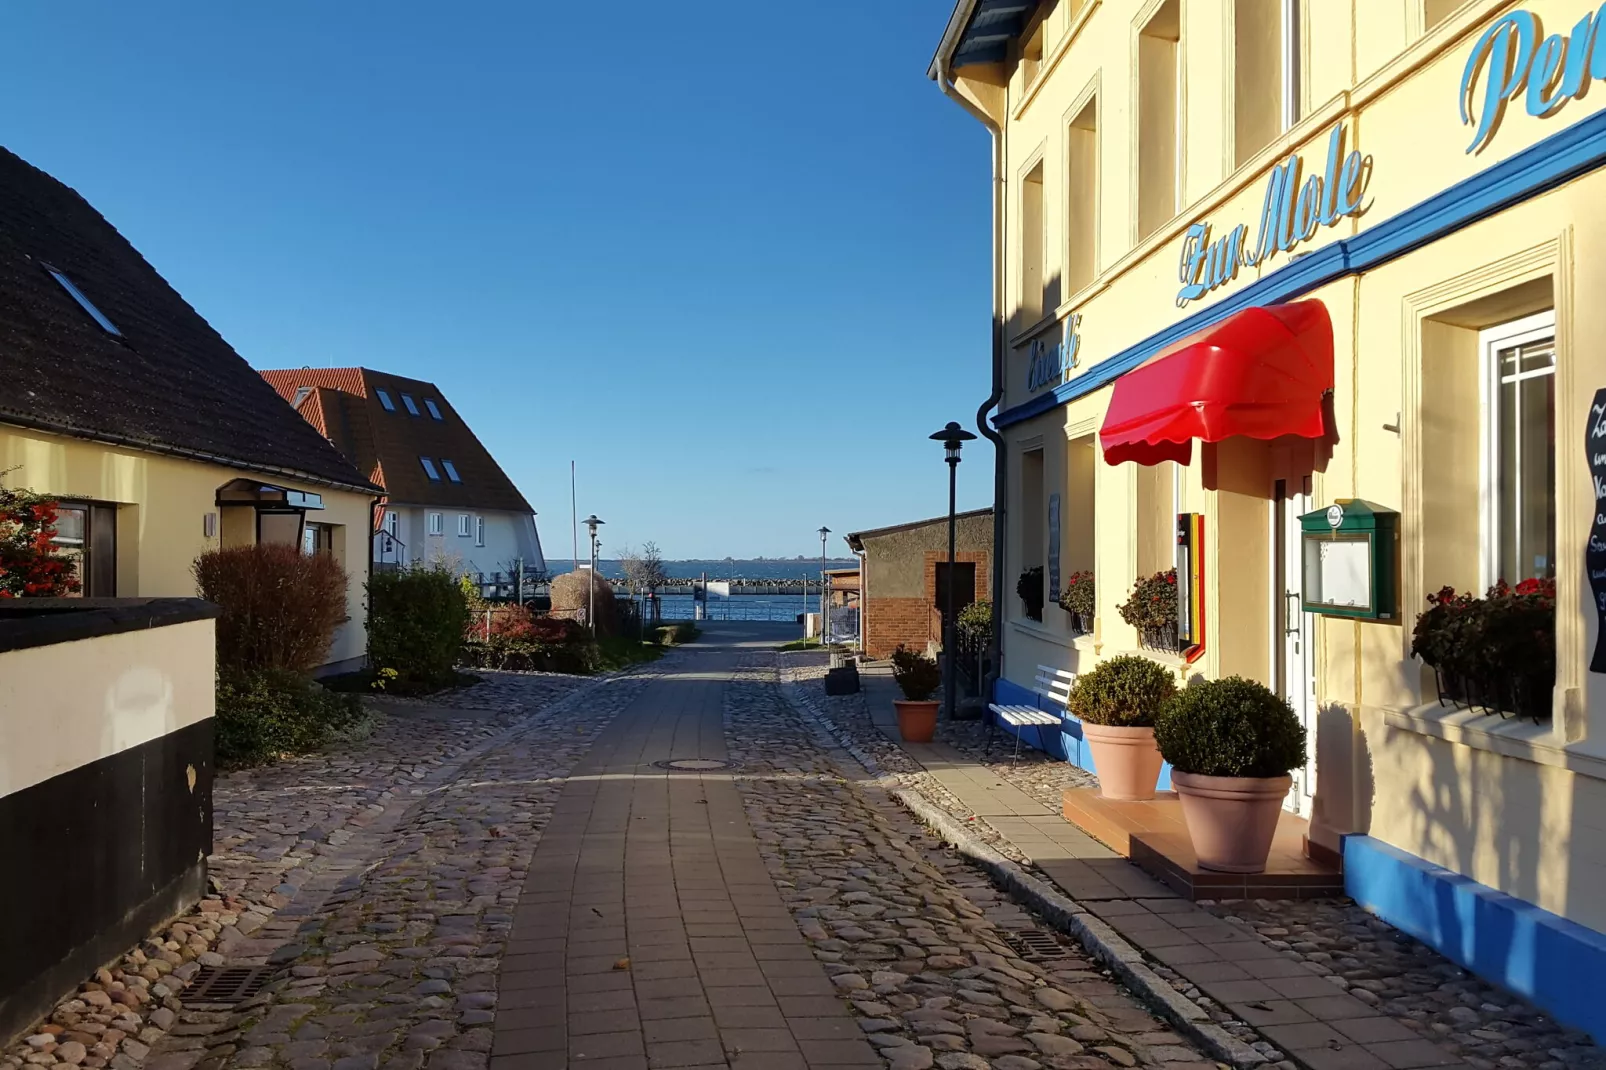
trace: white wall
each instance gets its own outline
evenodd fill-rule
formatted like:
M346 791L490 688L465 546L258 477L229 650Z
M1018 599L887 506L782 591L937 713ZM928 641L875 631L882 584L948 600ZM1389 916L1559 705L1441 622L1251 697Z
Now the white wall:
M406 563L443 561L456 571L475 570L487 575L510 570L515 560L522 557L527 570L536 571L545 567L534 516L501 511L466 511L461 509L391 504L386 508L399 516L397 537L406 545ZM428 535L428 513L439 512L442 516L441 535ZM474 517L483 517L485 521L484 546L476 545ZM458 535L459 516L469 516L469 536Z

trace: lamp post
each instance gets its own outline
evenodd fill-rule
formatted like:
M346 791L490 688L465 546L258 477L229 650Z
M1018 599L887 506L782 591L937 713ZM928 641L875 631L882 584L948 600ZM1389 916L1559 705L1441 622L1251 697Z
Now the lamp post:
M584 522L588 529L590 541L590 575L588 579L588 620L594 640L597 635L595 616L595 584L597 576L597 553L598 547L597 528L605 523L593 514L587 517Z
M956 645L955 596L956 521L955 516L956 492L956 475L963 443L974 440L976 436L962 428L958 423L950 421L942 430L928 437L933 440L942 442L945 448L945 457L949 472L948 541L948 566L942 643L944 696L947 716L954 717L956 710Z
M829 528L822 526L819 531L821 542L821 577L820 600L820 642L825 645L827 637L826 573L827 549L827 538L831 532Z

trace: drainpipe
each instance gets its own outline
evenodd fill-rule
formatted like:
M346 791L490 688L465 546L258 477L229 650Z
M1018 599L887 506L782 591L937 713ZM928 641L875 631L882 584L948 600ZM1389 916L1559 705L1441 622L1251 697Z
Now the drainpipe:
M945 62L933 70L933 76L942 91L981 123L990 132L993 147L992 352L992 392L977 410L977 430L995 446L995 492L992 564L993 637L989 645L993 667L983 686L983 701L991 701L993 686L1002 674L1003 662L1001 625L1005 586L1005 568L1007 453L1004 438L989 424L988 413L1001 402L1004 390L1005 341L1004 332L1005 274L1004 249L1007 203L1005 172L1005 135L1001 125L957 91L949 78Z

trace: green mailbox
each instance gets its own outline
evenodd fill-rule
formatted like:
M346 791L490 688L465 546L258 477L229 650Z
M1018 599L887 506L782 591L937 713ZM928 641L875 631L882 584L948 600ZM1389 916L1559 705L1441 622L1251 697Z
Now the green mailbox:
M1397 619L1397 582L1396 569L1399 514L1360 499L1337 499L1329 508L1302 515L1302 599L1304 612L1333 616L1388 621Z

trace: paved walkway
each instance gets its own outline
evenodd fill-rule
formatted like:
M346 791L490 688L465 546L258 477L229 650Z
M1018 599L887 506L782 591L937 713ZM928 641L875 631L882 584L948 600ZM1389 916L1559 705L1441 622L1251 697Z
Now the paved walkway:
M1215 1002L1308 1070L1418 1070L1431 1067L1476 1070L1454 1052L1406 1026L1380 1008L1381 998L1366 988L1344 986L1271 946L1248 925L1235 925L1178 895L1032 797L957 750L945 745L903 743L890 702L896 695L889 676L869 674L865 699L874 725L924 767L937 783L1022 853L1071 898L1081 902L1164 970L1180 978L1176 985L1194 997ZM1001 745L1014 746L1005 735Z
M571 1066L610 1070L656 1067L732 1066L782 1070L806 1067L877 1066L882 1064L810 950L769 875L730 774L671 771L659 762L727 759L722 714L723 689L741 657L738 647L693 652L693 670L654 681L620 716L570 775L532 860L501 969L491 1066L520 1070L562 1070Z

